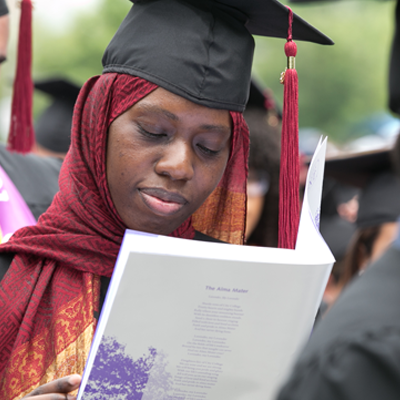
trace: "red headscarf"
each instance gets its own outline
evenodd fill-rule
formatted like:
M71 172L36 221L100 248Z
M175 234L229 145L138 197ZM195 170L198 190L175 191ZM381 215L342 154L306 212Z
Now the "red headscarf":
M106 74L89 80L82 89L78 98L73 119L71 147L64 162L59 178L60 190L47 212L41 216L36 226L24 228L16 232L8 243L0 246L0 252L16 253L9 270L0 285L0 399L10 400L26 394L39 385L67 374L78 373L82 374L92 339L96 323L93 312L98 311L99 301L100 276L111 276L124 232L126 228L113 206L106 179L106 145L108 128L114 119L158 87L142 79L122 74ZM193 238L195 228L214 237L233 243L242 243L245 220L245 186L247 174L248 130L240 113L231 112L234 128L231 153L225 173L219 185L199 210L171 235L183 238Z

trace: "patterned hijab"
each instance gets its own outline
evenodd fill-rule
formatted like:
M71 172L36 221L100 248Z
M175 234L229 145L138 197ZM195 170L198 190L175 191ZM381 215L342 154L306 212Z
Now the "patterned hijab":
M121 74L109 73L90 79L83 87L78 98L73 118L71 147L64 162L59 178L60 190L47 212L41 216L36 226L24 228L16 232L10 241L0 246L0 252L16 253L13 261L0 286L0 399L7 400L19 398L43 383L73 373L82 374L88 354L96 325L94 314L99 307L100 276L111 276L124 232L126 228L113 206L106 179L106 148L108 128L113 120L145 96L155 90L157 86L140 78ZM218 186L198 211L175 231L171 236L192 239L196 230L230 243L242 244L245 223L245 191L247 172L247 159L249 143L247 127L240 113L231 112L234 127L231 152L225 173Z

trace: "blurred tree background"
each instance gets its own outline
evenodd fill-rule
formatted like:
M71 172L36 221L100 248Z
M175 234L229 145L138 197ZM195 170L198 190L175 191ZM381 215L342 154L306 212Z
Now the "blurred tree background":
M336 41L334 46L323 46L297 41L298 49L296 64L299 76L299 87L300 127L314 127L324 132L337 142L342 142L353 136L362 135L361 131L355 131L354 124L370 115L387 110L387 86L388 64L394 21L395 1L350 0L328 2L318 2L306 4L291 4L292 10ZM92 75L100 74L102 70L101 59L103 51L132 4L126 0L98 0L93 7L75 15L68 23L57 29L41 16L34 13L33 76L37 80L55 76L67 77L81 86ZM273 90L279 104L282 104L283 87L279 82L280 74L287 64L284 52L284 40L257 37L254 67L254 73L259 82ZM16 33L11 37L8 61L1 69L0 97L5 103L10 103L11 84L15 69ZM46 96L35 92L34 111L36 116L50 101ZM2 137L7 128L0 126Z
M329 36L335 42L335 46L323 46L297 41L298 50L296 60L296 67L299 77L299 127L315 127L323 131L335 140L341 142L352 136L358 136L365 132L355 131L355 123L375 113L387 111L387 88L389 57L394 26L394 1L337 1L306 4L296 4L290 7L295 12ZM272 89L282 105L283 89L279 82L280 73L285 67L284 43L280 40L274 39L256 38L257 51L255 58L254 71L261 81Z

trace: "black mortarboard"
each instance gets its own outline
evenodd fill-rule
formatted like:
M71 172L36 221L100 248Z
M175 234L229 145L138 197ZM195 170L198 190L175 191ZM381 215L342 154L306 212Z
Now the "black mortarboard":
M380 225L384 223L397 221L400 215L400 180L391 170L374 175L368 182L362 191L359 198L359 209L356 223L357 227L362 228L370 227Z
M283 118L281 112L276 103L272 90L268 89L262 89L261 85L253 78L251 79L249 97L248 101L246 105L246 109L250 108L254 108L261 109L265 111L270 111L274 112L279 119Z
M364 228L379 225L388 222L393 222L397 220L400 214L400 182L399 177L395 175L392 160L394 149L383 149L377 151L361 153L338 158L328 159L325 165L325 175L332 177L343 183L352 184L361 188L359 196L359 207L356 225L360 228Z
M359 153L334 157L327 159L325 165L325 175L333 178L342 183L358 187L362 189L373 176L392 169L392 166L390 154L391 154L389 149L379 150Z
M112 72L125 73L144 78L172 92L199 104L215 108L243 111L248 98L254 46L254 40L250 34L286 38L288 33L288 8L275 0L143 0L135 3L106 50L103 59L103 73ZM293 39L309 41L324 44L334 44L331 40L299 17L294 14L293 25Z
M69 150L70 141L72 117L74 105L81 88L68 80L55 78L42 81L38 81L34 84L36 89L49 95L54 99L53 103L42 113L35 124L36 138L37 143L47 149L60 153L65 153Z
M257 108L265 110L265 98L264 93L259 84L253 79L251 79L249 98L246 107L247 108L251 107L252 108Z

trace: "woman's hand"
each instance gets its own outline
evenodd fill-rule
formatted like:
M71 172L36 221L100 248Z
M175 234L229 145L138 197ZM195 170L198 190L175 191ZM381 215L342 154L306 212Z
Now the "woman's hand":
M22 399L34 397L34 400L75 400L76 396L69 394L72 391L78 389L81 381L81 376L76 374L75 375L71 375L61 378L40 386L30 393Z

